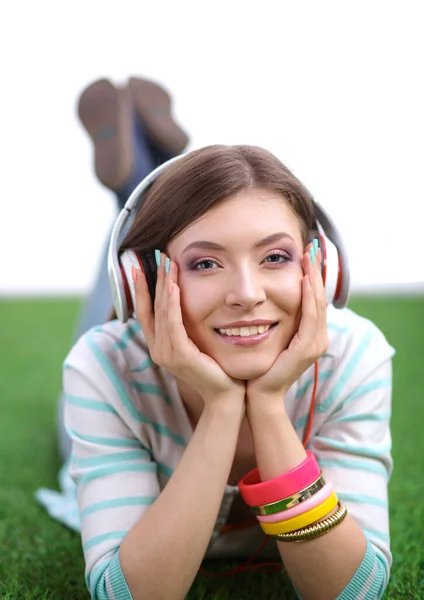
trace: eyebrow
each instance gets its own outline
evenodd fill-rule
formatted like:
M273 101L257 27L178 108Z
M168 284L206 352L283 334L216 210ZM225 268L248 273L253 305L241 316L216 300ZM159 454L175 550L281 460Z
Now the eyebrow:
M217 243L209 241L203 240L191 242L183 251L182 254L183 254L192 249L205 249L212 250L221 251L225 250L225 247ZM280 242L283 239L288 238L294 241L294 238L289 234L285 232L277 232L266 237L259 241L254 244L255 249L264 247L272 243Z

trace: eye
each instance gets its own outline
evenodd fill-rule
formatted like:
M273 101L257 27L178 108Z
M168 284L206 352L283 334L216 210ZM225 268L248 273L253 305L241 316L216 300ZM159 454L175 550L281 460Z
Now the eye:
M272 253L267 256L264 260L264 262L267 262L271 264L283 264L287 262L291 261L291 257L284 252L282 251L273 251Z
M202 259L191 264L190 267L191 270L213 270L218 267L217 263L212 259L208 258L204 259Z

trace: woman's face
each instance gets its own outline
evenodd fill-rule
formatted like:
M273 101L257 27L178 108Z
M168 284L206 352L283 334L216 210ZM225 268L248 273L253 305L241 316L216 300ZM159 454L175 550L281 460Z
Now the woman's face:
M268 371L282 350L287 348L299 326L301 310L302 257L304 250L299 219L281 196L266 190L253 189L244 191L215 206L171 241L167 249L170 258L177 263L179 271L178 281L181 291L181 301L183 320L189 337L201 351L212 357L229 376L238 379L246 380L258 377Z

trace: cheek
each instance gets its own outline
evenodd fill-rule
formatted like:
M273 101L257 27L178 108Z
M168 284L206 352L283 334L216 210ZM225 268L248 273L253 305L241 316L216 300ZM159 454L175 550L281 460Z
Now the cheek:
M200 285L188 278L183 278L179 281L181 296L181 306L183 321L188 333L196 331L200 327L210 314L215 306L213 294L211 290L206 291L204 286Z
M297 310L301 304L302 298L302 289L301 280L302 274L298 277L284 277L278 282L278 286L275 287L273 291L273 299L280 307L287 311L297 311Z

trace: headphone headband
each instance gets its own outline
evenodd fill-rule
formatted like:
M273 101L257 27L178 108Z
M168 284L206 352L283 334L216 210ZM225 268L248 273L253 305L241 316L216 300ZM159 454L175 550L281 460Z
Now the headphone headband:
M127 250L119 258L119 246L123 229L142 200L146 192L162 172L166 170L170 165L188 154L184 153L174 157L156 168L139 183L129 197L116 220L111 233L108 251L108 273L113 302L117 316L122 322L126 322L131 313L134 312L135 300L135 294L131 274L131 266L134 265L144 270L152 299L154 299L156 278L156 268L153 258L148 255L140 256L133 251ZM350 284L350 274L348 256L340 233L330 216L320 204L311 198L314 205L318 228L320 232L319 243L323 258L323 270L322 274L327 296L327 304L332 304L337 308L343 308L348 303Z

